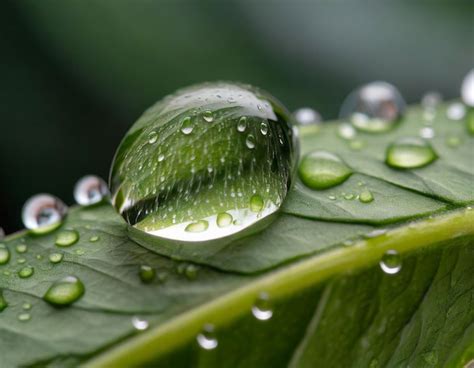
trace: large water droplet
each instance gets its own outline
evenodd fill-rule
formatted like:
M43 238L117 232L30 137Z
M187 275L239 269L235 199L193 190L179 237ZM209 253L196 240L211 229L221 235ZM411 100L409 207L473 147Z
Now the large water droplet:
M4 265L8 263L10 259L11 255L9 250L4 244L0 244L0 265Z
M74 197L77 203L81 205L86 206L96 204L102 201L109 195L109 191L107 185L104 180L99 177L91 175L89 175L80 179L76 184L74 190Z
M215 335L214 330L214 326L210 324L206 324L203 328L201 333L197 335L196 339L200 347L206 350L211 350L215 349L218 345L218 341Z
M474 69L473 69L469 71L469 72L465 77L462 83L461 90L461 96L464 103L469 106L474 107Z
M55 244L60 247L67 247L71 246L76 243L77 243L80 237L78 232L75 230L66 230L59 232L56 236Z
M401 268L402 263L401 262L401 258L398 252L394 250L388 250L382 257L382 258L379 264L383 272L384 272L388 274L395 274L399 272Z
M341 109L341 118L347 117L355 127L361 130L369 132L382 132L391 129L398 121L401 117L405 109L405 103L401 95L393 85L380 81L367 84L361 87L349 95L346 99Z
M223 212L224 213L219 213L217 216L217 225L220 227L226 227L231 225L233 221L233 217L229 213Z
M252 307L252 315L259 320L264 321L268 320L273 316L273 312L271 308L270 300L269 295L265 292L261 292L256 300L255 304Z
M386 153L386 162L389 166L400 169L405 169L418 168L426 165L434 161L438 156L430 144L426 141L420 138L414 137L405 137L400 139L388 146Z
M343 182L352 174L352 170L347 166L343 160L334 154L326 151L313 151L304 156L299 167L299 175L304 184L310 188L320 190L330 188Z
M362 203L369 203L373 201L374 199L373 195L370 190L365 190L361 192L359 196L359 201Z
M82 297L85 291L84 284L76 277L72 276L68 276L52 284L50 288L46 292L43 297L44 300L49 303L56 306L66 306L71 304L75 302Z
M30 266L26 266L28 267L24 267L18 271L18 276L21 278L27 278L31 277L34 273L34 268Z
M22 210L22 219L25 227L31 230L32 232L40 234L47 233L59 227L67 213L68 209L66 205L57 197L47 194L40 194L32 197L26 202Z
M302 126L309 125L313 125L321 123L322 119L320 114L315 110L311 108L306 107L296 110L293 114L293 115L297 124Z
M297 158L297 143L287 110L270 95L256 88L225 83L215 83L190 87L164 99L146 112L127 134L117 152L112 166L110 183L113 205L132 227L131 236L146 234L173 240L197 242L225 237L244 230L277 211L286 195L291 182ZM258 192L264 206L257 211L252 210L252 196ZM158 138L155 144L148 144L148 135L151 130L157 132ZM213 115L212 125L208 121L210 115L207 111ZM232 218L231 224L227 224L227 215ZM166 159L158 159L166 151Z

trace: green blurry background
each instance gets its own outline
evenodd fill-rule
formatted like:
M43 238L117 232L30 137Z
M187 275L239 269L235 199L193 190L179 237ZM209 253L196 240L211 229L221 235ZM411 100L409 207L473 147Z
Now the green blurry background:
M314 107L327 119L335 118L345 96L359 84L378 79L386 80L396 85L409 102L417 102L425 91L438 89L447 99L458 96L461 79L474 64L474 6L472 1L214 1L145 1L101 0L94 1L4 0L0 6L0 224L8 233L21 228L20 214L23 201L37 192L50 192L72 204L72 189L76 179L91 172L106 178L114 150L127 129L148 106L177 88L201 81L221 79L243 81L263 87L279 98L291 110L304 106Z

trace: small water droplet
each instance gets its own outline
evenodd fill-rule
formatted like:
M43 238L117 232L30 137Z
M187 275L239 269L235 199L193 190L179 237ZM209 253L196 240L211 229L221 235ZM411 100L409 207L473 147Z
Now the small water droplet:
M89 238L89 242L96 242L100 240L100 237L98 235L94 235Z
M240 132L244 132L246 130L247 122L247 118L244 116L240 118L238 122L237 129Z
M158 135L156 131L151 131L148 135L148 142L149 144L153 144L157 142L158 138Z
M146 320L136 316L135 316L133 317L132 318L132 324L135 329L139 331L143 331L149 328L149 322Z
M59 232L56 237L55 244L60 247L68 247L78 242L80 237L78 232L75 230L64 230L60 232Z
M201 220L194 222L187 225L184 231L197 233L206 231L208 228L208 221L204 220Z
M332 200L336 200L338 198L334 195L330 195L329 194L328 199Z
M462 140L459 136L453 135L448 135L446 138L446 144L448 147L455 148L461 145L462 141Z
M49 261L54 264L60 263L63 259L63 254L61 253L51 253L48 258L49 258Z
M384 235L388 232L387 231L386 229L376 229L369 232L364 235L365 238L370 239L376 238Z
M356 135L356 131L353 126L347 123L341 123L338 128L338 135L342 138L348 140L353 139Z
M250 210L253 212L257 213L263 210L264 206L264 201L262 197L260 195L256 194L250 198Z
M184 272L185 275L187 279L191 280L195 280L197 277L199 268L195 265L191 264L187 265L186 266Z
M77 255L81 256L85 254L85 250L81 248L79 248L75 250L75 254L77 254Z
M256 300L254 305L252 306L251 310L254 317L261 321L265 321L270 319L273 315L273 310L272 312L271 305L269 295L265 292L261 292Z
M356 197L351 193L347 193L349 194L345 194L344 197L343 195L344 199L348 200L352 200Z
M374 199L373 194L368 190L364 190L360 193L359 197L359 201L362 203L369 203L373 201Z
M474 107L474 69L473 69L468 72L468 73L463 80L461 88L461 96L464 103L469 106Z
M30 310L32 307L31 303L27 302L24 302L22 305L22 309L25 310Z
M3 293L0 289L0 312L1 312L7 308L8 307L8 303L4 297L3 294Z
M0 265L4 265L8 263L11 255L9 250L4 244L0 244Z
M148 265L141 265L140 268L139 272L139 276L142 282L145 283L151 283L155 279L156 273L155 269Z
M435 134L435 132L433 128L431 127L424 127L419 130L420 137L421 137L425 139L430 139L434 138Z
M341 117L348 117L353 125L360 130L375 133L387 131L395 125L401 117L405 109L405 103L401 95L395 87L387 82L377 81L365 85L361 87L347 97L341 109Z
M26 259L22 257L20 258L18 258L17 261L18 264L22 264L26 263Z
M266 136L268 133L268 126L266 122L262 122L260 126L260 131L262 135Z
M250 149L254 149L255 147L255 137L253 135L249 134L246 139L246 146Z
M188 135L192 133L193 129L193 125L191 117L185 117L182 122L181 131L183 134Z
M17 319L22 322L26 322L30 320L31 318L31 314L26 312L21 312L23 313L18 314Z
M165 158L166 157L162 154L159 154L158 157L158 162L162 162Z
M436 109L437 106L442 102L443 98L441 94L439 92L435 91L430 91L423 95L422 99L421 100L421 104L424 109Z
M311 108L305 107L304 107L297 110L293 113L293 115L297 124L303 126L320 124L322 120L321 115L315 110Z
M464 104L457 102L453 103L452 103L447 107L446 114L447 117L452 120L461 120L465 117L466 113L466 108Z
M386 163L393 168L404 169L418 168L427 165L437 159L438 156L430 144L426 141L420 138L414 137L406 137L400 139L388 146L386 153Z
M357 139L355 139L350 141L349 146L352 150L360 150L364 148L365 146L365 142L361 140Z
M320 190L330 188L342 183L352 174L352 170L347 166L343 160L334 154L326 151L313 151L304 156L300 164L298 172L301 179L305 185L312 189Z
M203 114L203 118L205 121L210 123L213 122L214 119L212 111L208 110L206 110Z
M398 252L394 250L388 250L382 257L382 258L379 264L383 272L387 274L394 274L398 273L401 269L402 261L401 263L401 258Z
M99 177L92 175L87 175L80 179L76 184L74 188L74 197L76 202L80 205L84 206L88 206L96 204L101 202L109 196L109 190L107 185L103 179Z
M23 267L20 271L19 269L18 276L21 278L27 278L31 277L34 273L34 268L30 266L26 266L28 267Z
M27 245L25 244L18 244L15 248L16 252L20 254L26 253L28 249Z
M221 227L226 227L231 225L233 220L233 218L231 214L224 212L222 213L218 213L216 221L218 226Z
M39 194L30 198L23 207L22 212L22 219L25 227L35 233L44 234L52 231L60 226L67 213L68 209L66 205L61 200L54 196L47 194Z
M201 332L197 336L196 340L200 347L206 350L211 350L215 349L218 345L218 341L215 335L214 328L214 326L210 324L205 324Z
M77 277L73 276L68 276L52 284L46 292L43 297L45 301L55 306L66 306L71 304L75 302L80 299L83 295L85 291L84 285Z

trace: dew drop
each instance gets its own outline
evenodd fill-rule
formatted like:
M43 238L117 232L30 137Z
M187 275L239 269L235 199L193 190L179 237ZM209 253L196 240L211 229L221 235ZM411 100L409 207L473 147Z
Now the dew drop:
M157 135L156 131L151 131L148 135L148 142L149 144L153 144L157 142L158 138L158 133Z
M418 168L427 165L436 160L438 156L430 144L426 141L420 138L414 137L406 137L397 140L397 141L389 145L386 152L386 163L393 168L402 169Z
M196 340L200 347L206 350L212 350L218 347L218 341L215 335L214 328L214 326L210 324L205 324L201 332L197 335Z
M252 306L251 310L254 317L261 321L265 321L270 319L273 315L273 310L272 312L271 305L269 295L265 292L261 292L256 300L254 305Z
M44 234L52 231L60 226L67 213L68 209L66 205L61 200L54 196L47 194L39 194L30 198L23 207L22 212L22 219L26 228L37 234Z
M244 116L240 118L238 122L237 129L240 132L244 132L246 130L247 122L247 118Z
M446 145L451 148L455 148L461 145L462 141L462 140L459 136L453 135L448 135L446 138Z
M30 320L31 318L31 314L26 312L23 312L18 314L17 319L21 322L26 322Z
M205 220L198 220L200 221L193 222L187 225L184 231L197 233L206 231L208 228L209 223Z
M139 272L139 276L142 282L145 283L151 283L155 279L156 273L155 269L148 265L141 265L140 268Z
M259 195L256 194L252 196L250 200L250 210L253 212L258 213L262 211L264 207L264 202L263 198Z
M212 111L208 110L206 110L203 114L203 118L205 121L210 123L213 122L214 119Z
M55 245L59 246L60 247L68 247L73 245L78 242L80 237L78 232L75 230L63 230L56 235Z
M303 183L307 186L312 189L320 190L330 188L342 183L352 174L352 170L348 167L342 159L334 154L326 151L313 151L304 156L300 164L298 172Z
M446 116L451 120L461 120L465 117L466 113L466 108L464 104L457 102L453 103L451 103L447 108L446 112Z
M302 126L311 125L316 125L321 123L322 119L320 114L315 110L311 108L305 107L304 107L297 110L293 113L294 118L297 124Z
M92 175L87 175L79 180L76 184L74 188L74 196L75 200L79 205L86 206L93 205L101 202L109 196L109 191L107 185L104 180L99 177Z
M100 237L98 235L94 235L89 238L89 242L93 242L92 243L96 242L100 240Z
M49 258L49 261L54 264L60 263L63 259L63 254L61 253L51 253L48 258Z
M158 158L158 162L162 162L165 158L165 156L163 154L159 154Z
M8 263L10 259L11 255L9 250L4 244L0 244L0 265L4 265Z
M398 273L401 269L401 258L398 252L394 250L388 250L382 257L382 258L379 264L383 272L387 274L394 274Z
M181 131L183 134L188 135L192 133L194 127L193 126L192 119L189 117L185 117L182 122Z
M24 267L18 271L18 276L21 278L27 278L31 277L34 273L34 268L30 266L26 266L28 267Z
M195 280L197 277L199 269L198 267L192 264L190 264L186 266L184 272L185 275L188 280Z
M355 128L351 125L347 123L343 123L339 125L338 130L338 135L342 138L348 140L355 138L356 134L356 132Z
M22 264L26 263L26 259L22 257L20 258L18 258L17 261L18 264Z
M135 316L133 317L132 318L132 324L135 329L139 331L143 331L149 328L149 322L146 320L136 316Z
M22 309L25 310L30 310L32 307L31 303L25 302L24 302L22 306Z
M249 134L246 139L246 146L250 149L254 149L255 147L255 137L253 135Z
M52 284L46 292L43 297L45 301L55 306L66 306L70 305L80 299L83 295L85 291L84 285L77 277L73 276L68 276Z
M358 129L363 131L375 133L387 131L392 128L399 121L405 110L405 103L401 95L395 87L388 83L380 81L376 81L363 86L358 89L347 97L343 104L340 114L342 118L349 118L352 124Z
M424 127L420 129L420 137L424 138L425 139L430 139L434 138L435 134L435 132L433 128L431 127Z
M438 92L434 91L430 91L423 95L423 96L421 100L421 104L424 109L436 109L443 99L442 95Z
M359 201L362 203L369 203L373 201L374 199L374 197L372 193L368 190L365 190L361 192L359 196Z
M262 122L260 126L260 131L262 135L266 136L268 133L268 126L266 122Z
M219 227L226 227L231 225L233 221L233 218L231 214L224 212L223 213L219 213L216 220Z
M20 254L26 253L28 249L26 244L18 244L15 248L16 252Z
M468 72L468 73L463 80L461 88L461 95L463 102L467 105L471 107L474 107L474 69L473 69Z

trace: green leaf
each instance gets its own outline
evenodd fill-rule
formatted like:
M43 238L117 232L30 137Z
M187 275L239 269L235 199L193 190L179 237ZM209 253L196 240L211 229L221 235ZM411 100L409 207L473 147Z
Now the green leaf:
M0 313L0 362L2 367L31 366L67 367L82 364L92 367L150 366L337 367L463 366L474 358L474 279L472 275L474 260L474 211L467 206L474 202L472 157L474 137L467 135L464 122L447 121L442 107L433 123L436 133L432 143L440 158L425 168L405 171L391 169L384 165L385 147L397 137L415 135L423 125L420 109L412 108L395 130L379 135L358 133L356 145L337 135L338 123L328 123L321 128L303 128L302 133L302 150L327 149L341 156L355 172L343 185L322 191L311 191L298 182L287 199L283 211L273 224L261 232L236 240L195 245L162 243L134 235L136 242L129 239L126 225L109 205L72 209L62 228L46 235L34 236L24 232L9 237L2 242L10 252L10 262L0 266L0 289L7 306ZM85 295L70 307L57 308L43 301L42 296L54 282L70 275L78 277L85 286ZM401 256L401 271L392 275L384 273L378 265L386 250L396 250ZM214 324L217 349L207 351L198 346L196 339L205 324ZM268 320L257 320L251 311L262 291L268 294L272 317ZM75 229L80 235L80 240L69 248L55 247L55 236L63 229ZM150 283L143 283L138 275L143 264L156 269L156 278ZM132 322L134 317L148 320L149 331L136 331ZM25 266L34 267L34 275L22 279L16 274ZM368 189L375 199L363 204L356 196ZM450 136L458 136L463 143L453 148L445 143ZM58 263L49 262L50 253L64 253L64 259ZM27 245L27 252L17 252L17 245ZM29 320L22 320L19 315L29 314Z

